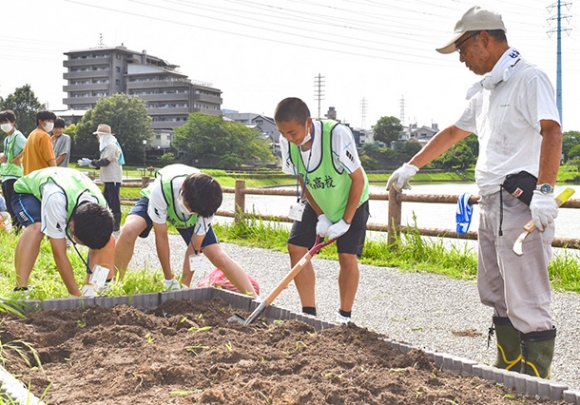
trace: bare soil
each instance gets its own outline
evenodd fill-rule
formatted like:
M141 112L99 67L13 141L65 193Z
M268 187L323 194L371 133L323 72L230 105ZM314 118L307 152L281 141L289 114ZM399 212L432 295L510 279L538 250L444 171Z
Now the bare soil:
M535 404L543 402L532 398L526 399L493 383L440 370L419 349L403 354L387 346L377 334L351 324L317 332L311 327L299 321L277 321L267 325L262 318L249 327L226 321L236 311L219 298L211 302L168 301L149 314L123 304L114 308L93 307L68 311L49 311L29 314L25 320L8 315L0 326L0 332L6 369L32 387L32 392L49 404L242 404L267 404L280 405L303 404L485 404L489 405L522 403ZM6 344L19 339L29 342L40 356L42 367L31 367ZM30 361L34 362L33 355L24 347Z

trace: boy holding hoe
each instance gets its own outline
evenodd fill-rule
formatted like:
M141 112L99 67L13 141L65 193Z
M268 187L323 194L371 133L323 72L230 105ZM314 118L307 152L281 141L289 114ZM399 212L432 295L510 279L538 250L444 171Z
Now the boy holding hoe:
M292 268L314 244L317 235L331 239L337 238L337 246L340 268L339 279L340 307L336 317L337 322L346 323L351 320L351 313L359 281L358 257L362 255L369 212L368 179L359 159L354 138L348 127L331 120L316 121L312 119L307 105L299 98L286 98L277 105L274 118L282 137L280 141L284 172L296 176L302 192L297 194L297 202L290 208L290 217L295 220L287 243ZM294 279L301 301L303 313L316 315L315 288L315 275L311 261Z

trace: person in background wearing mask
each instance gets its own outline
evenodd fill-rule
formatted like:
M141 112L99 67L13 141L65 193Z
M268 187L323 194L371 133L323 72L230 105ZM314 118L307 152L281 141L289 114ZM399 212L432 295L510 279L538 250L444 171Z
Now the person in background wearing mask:
M52 138L53 148L57 166L60 167L68 167L70 159L70 151L71 145L70 136L62 132L65 126L65 122L62 118L58 118L55 120L54 127L52 133Z
M97 136L99 143L100 159L91 161L90 166L96 168L100 168L100 181L104 183L104 196L113 214L114 220L114 232L120 229L121 216L120 193L120 189L122 181L122 165L125 163L122 150L115 136L111 132L111 126L104 124L99 124L97 129L93 134Z
M24 176L36 170L52 166L56 166L56 162L51 139L49 132L53 129L56 116L52 111L39 111L36 116L37 128L30 133L23 152Z
M0 153L0 171L2 178L2 192L7 202L7 210L11 217L12 224L13 228L16 232L20 232L21 227L12 208L10 203L14 190L14 184L17 179L23 176L23 171L21 159L26 142L26 138L19 130L15 128L16 118L14 112L10 110L0 112L0 129L8 135L4 140L4 146L3 153Z

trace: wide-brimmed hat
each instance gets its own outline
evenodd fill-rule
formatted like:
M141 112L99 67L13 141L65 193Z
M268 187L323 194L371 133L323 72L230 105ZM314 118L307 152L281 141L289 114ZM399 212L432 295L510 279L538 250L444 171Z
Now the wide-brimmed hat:
M99 124L97 130L92 134L97 135L113 135L111 132L111 128L109 125L105 124Z
M448 54L456 51L455 43L461 36L470 31L478 31L499 30L506 31L501 15L493 11L485 10L478 6L474 6L468 10L456 24L454 31L454 36L443 46L436 49L439 53Z

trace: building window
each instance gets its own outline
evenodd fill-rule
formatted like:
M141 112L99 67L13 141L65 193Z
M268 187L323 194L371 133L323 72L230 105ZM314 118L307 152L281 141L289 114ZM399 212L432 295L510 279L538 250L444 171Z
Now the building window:
M118 79L116 79L115 82L117 86L120 86L120 80Z
M120 66L117 66L116 69L117 72L120 72L121 71Z
M156 140L160 140L161 139L161 135L160 134L156 134Z

